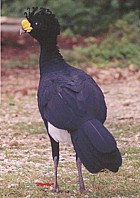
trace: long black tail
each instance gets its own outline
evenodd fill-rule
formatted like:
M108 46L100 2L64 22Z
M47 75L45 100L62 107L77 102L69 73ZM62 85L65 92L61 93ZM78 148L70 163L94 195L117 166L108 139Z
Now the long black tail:
M110 133L103 125L102 123L95 119L91 119L93 120L89 120L82 125L77 131L71 133L72 142L74 146L74 148L78 156L83 164L87 169L88 171L92 173L96 173L106 168L113 172L117 172L122 163L122 160L121 155L117 147L116 142L114 138Z

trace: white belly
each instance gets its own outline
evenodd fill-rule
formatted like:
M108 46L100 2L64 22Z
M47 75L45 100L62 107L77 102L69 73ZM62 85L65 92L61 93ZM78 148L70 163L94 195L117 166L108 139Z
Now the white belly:
M71 137L69 133L68 132L68 131L60 129L59 129L55 127L50 123L48 121L48 131L52 138L57 142L64 142L70 144L72 144Z

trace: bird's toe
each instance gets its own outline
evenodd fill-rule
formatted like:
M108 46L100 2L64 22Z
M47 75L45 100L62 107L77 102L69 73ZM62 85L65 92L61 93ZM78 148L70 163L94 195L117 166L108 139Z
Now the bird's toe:
M58 193L59 193L59 186L57 185L58 186L53 186L53 187L52 191Z
M80 193L84 194L86 191L84 187L79 189Z

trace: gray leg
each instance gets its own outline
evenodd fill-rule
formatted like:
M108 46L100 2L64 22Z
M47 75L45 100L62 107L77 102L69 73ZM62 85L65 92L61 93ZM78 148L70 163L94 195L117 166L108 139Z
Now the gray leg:
M79 157L78 159L77 157L76 162L78 173L79 181L80 187L80 191L81 193L85 191L85 187L83 178L82 173L82 165Z
M51 141L52 153L53 160L54 164L54 190L55 192L59 192L59 188L57 180L57 173L59 158L59 143L55 141L54 140L49 134L49 136Z
M59 188L57 180L57 174L58 162L59 160L57 156L55 156L54 159L54 190L55 192L59 192Z

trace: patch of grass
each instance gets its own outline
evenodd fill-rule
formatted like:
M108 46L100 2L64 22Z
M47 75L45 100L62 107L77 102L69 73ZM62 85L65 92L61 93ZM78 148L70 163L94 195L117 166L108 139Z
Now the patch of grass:
M35 122L27 123L23 122L19 122L17 123L10 126L9 125L9 130L10 128L12 132L13 130L13 134L14 136L25 135L30 135L41 134L46 133L46 130L44 126L43 122Z
M3 178L4 183L3 188L0 189L0 192L3 197L11 197L15 198L20 197L25 197L28 195L35 198L40 197L60 198L61 197L82 197L80 198L87 197L100 197L98 198L107 197L123 197L121 196L130 197L138 197L140 192L139 189L139 177L138 179L139 171L139 163L136 167L134 164L135 159L130 160L126 155L123 160L123 165L118 173L114 174L110 172L104 173L100 173L96 175L89 174L85 169L83 172L85 183L87 189L85 194L80 194L78 191L79 186L78 181L75 163L69 163L69 167L67 163L62 167L59 166L58 179L60 186L60 191L58 194L51 191L49 187L35 187L35 180L37 179L40 181L45 182L49 180L49 182L53 182L53 177L52 173L53 169L49 169L49 173L48 173L47 177L36 170L31 170L31 167L22 169L18 172L13 174L14 173L9 173ZM135 150L131 149L132 153L131 154L135 155ZM127 152L127 149L124 151Z
M106 124L108 125L108 127L113 134L116 138L120 138L124 137L128 138L132 137L137 134L140 130L140 124L138 123L134 123L131 121L127 122L124 122L120 123L122 122L114 123L110 123Z
M37 180L41 182L53 182L53 162L47 161L49 160L48 155L42 157L40 152L40 157L33 157L29 155L28 162L30 162L25 165L21 166L21 168L15 172L8 173L3 176L2 187L0 190L1 195L4 197L10 197L16 198L21 197L25 197L29 195L36 198L41 197L59 198L62 197L80 197L82 198L87 197L91 198L100 197L98 198L107 197L138 197L140 192L139 185L140 166L138 157L140 152L139 148L131 147L124 147L126 148L121 148L121 152L123 157L123 164L118 173L112 173L108 171L93 175L89 173L83 167L83 174L85 182L86 188L86 194L80 194L78 190L79 186L78 182L77 171L75 161L69 163L69 159L67 157L62 161L60 160L58 172L58 180L60 187L60 193L53 193L49 187L36 187L35 182ZM40 163L40 167L36 167L36 163ZM47 175L43 172L46 168ZM9 152L6 157L10 157ZM49 167L44 165L49 164ZM35 165L29 163L33 162ZM63 150L63 145L61 145L61 146Z
M110 66L113 65L117 67L126 67L130 65L131 64L133 64L139 67L140 65L139 63L140 59L139 50L140 52L140 47L136 44L130 43L126 41L120 41L113 39L112 38L112 42L110 38L110 40L106 40L99 45L100 44L96 44L90 45L86 47L81 47L75 48L74 53L78 53L81 54L83 60L85 59L93 60L91 61L98 65Z
M136 147L127 147L125 148L121 148L121 152L123 156L124 155L129 161L130 159L132 163L134 161L135 164L136 162L136 165L138 161L140 165L139 158L140 148Z
M37 155L33 156L29 156L28 158L28 162L33 162L35 164L36 163L40 163L40 161L43 162L44 161L45 163L46 159L46 156L41 156L43 155L39 156L41 155Z
M85 194L80 194L78 191L79 185L77 181L77 175L76 170L75 163L70 163L70 168L66 163L63 168L59 166L59 176L58 178L60 186L60 193L52 193L49 187L35 187L35 180L37 179L43 182L48 181L49 177L49 182L53 182L52 168L47 177L39 172L35 170L26 169L17 173L17 175L12 173L5 175L4 184L5 188L1 189L0 190L1 195L8 197L13 197L15 198L29 195L36 198L39 197L48 197L52 198L69 197L73 196L74 197L82 197L80 198L87 197L100 197L98 198L107 197L138 197L140 192L139 187L139 177L138 179L139 171L139 165L133 167L134 160L130 161L129 157L124 157L123 161L123 165L118 173L114 174L110 172L100 173L96 175L89 174L85 169L83 172L85 183L87 189ZM135 154L135 150L133 150L133 155ZM66 172L62 169L65 168Z

